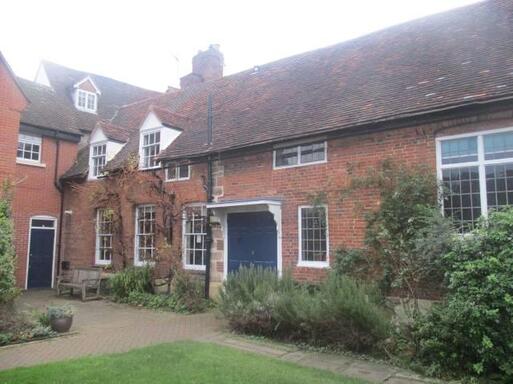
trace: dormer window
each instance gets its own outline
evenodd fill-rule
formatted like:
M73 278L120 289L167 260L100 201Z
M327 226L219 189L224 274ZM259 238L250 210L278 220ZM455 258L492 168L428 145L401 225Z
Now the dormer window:
M73 95L75 103L75 107L80 110L91 113L96 113L98 104L98 96L102 94L91 77L87 76L73 86L75 90Z
M84 110L84 111L96 113L97 109L97 95L94 93L86 91L80 89L78 90L77 91L77 98L76 105L77 109Z
M149 132L142 134L142 168L145 169L155 168L158 167L158 162L156 158L160 151L160 130Z
M107 153L107 143L103 144L92 145L92 152L91 156L92 162L92 176L96 178L101 175L104 167L106 163Z

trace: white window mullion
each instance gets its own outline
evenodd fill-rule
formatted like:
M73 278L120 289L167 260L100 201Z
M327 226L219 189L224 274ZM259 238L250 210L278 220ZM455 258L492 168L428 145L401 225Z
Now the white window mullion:
M480 194L481 214L486 217L488 213L487 195L486 176L485 166L484 161L485 161L484 152L484 143L483 136L479 135L477 139L478 141L478 150L479 176L480 190Z

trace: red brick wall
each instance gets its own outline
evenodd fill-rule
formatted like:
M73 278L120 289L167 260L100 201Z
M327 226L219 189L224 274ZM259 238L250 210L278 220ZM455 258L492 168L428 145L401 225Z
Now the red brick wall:
M40 215L51 216L59 220L60 210L60 193L54 184L56 163L57 141L49 137L42 137L42 167L22 164L16 164L16 181L15 196L13 204L13 210L15 222L15 242L17 258L17 282L20 287L25 287L28 240L31 217ZM70 142L61 140L58 169L58 176L62 175L73 163L77 154L77 143ZM58 228L56 228L56 236L58 236Z
M369 167L376 166L387 157L401 164L423 164L435 168L435 135L442 135L511 126L513 125L513 112L506 112L454 120L351 137L330 139L328 145L328 163L322 164L277 170L272 170L272 151L223 160L224 172L217 178L222 187L223 194L221 200L277 197L282 198L282 222L283 228L282 251L284 268L292 268L294 276L300 280L317 280L325 274L325 270L296 266L298 259L298 206L309 203L311 194L321 191L328 191L328 213L331 260L337 247L344 245L348 247L357 247L362 245L366 224L362 212L355 208L359 206L371 209L379 204L378 196L374 191L360 192L343 201L339 200L339 192L350 181L349 170L354 174L365 173ZM65 209L73 209L73 215L66 218L65 227L66 232L64 258L71 261L71 265L92 265L94 261L95 238L94 231L94 208L88 197L91 193L86 190L97 182L86 182L79 185L78 189L67 188L65 194ZM166 188L175 190L177 195L177 206L187 202L205 201L202 176L207 177L205 164L194 165L191 181L166 183ZM130 246L129 262L133 262L134 222L134 208L136 204L156 202L154 198L134 189L129 200L123 202L124 225L126 232L124 241ZM181 245L181 224L174 224L173 248L165 252L176 252ZM223 249L224 245L216 238L212 249ZM222 264L216 263L213 271L222 272ZM114 260L114 265L119 264L119 260Z
M379 166L380 162L388 158L398 163L407 165L422 164L436 169L435 134L444 135L513 126L513 115L511 111L419 126L385 131L383 132L329 140L328 146L327 163L300 167L272 170L272 151L224 161L223 192L222 200L274 197L282 198L282 251L283 269L292 268L294 277L300 280L316 280L324 276L325 270L313 268L297 267L298 257L298 206L310 203L312 194L323 191L327 192L330 262L333 261L335 251L339 246L354 247L362 246L366 224L362 210L357 208L371 209L379 205L379 198L376 191L360 191L341 202L340 191L350 182L349 170L353 175L366 173L368 168Z
M71 215L66 215L64 222L62 259L70 262L72 268L78 266L92 266L95 262L95 232L96 208L97 204L92 197L99 186L105 182L101 180L68 183L65 188L65 209L74 211ZM168 260L172 257L181 257L181 235L182 231L180 211L182 205L190 203L205 201L206 195L203 186L203 178L206 174L206 165L201 164L191 166L191 179L183 181L164 182L165 191L176 193L176 219L173 225L173 240L171 245L165 245L163 239L159 239L159 251L163 260ZM133 180L133 182L123 190L117 189L124 196L121 200L121 213L123 228L123 241L127 250L127 260L122 260L119 256L119 249L114 249L113 266L116 270L122 268L123 264L132 265L134 254L135 220L135 206L143 204L150 204L158 202L159 198L149 192L148 183L140 183L141 180ZM161 225L162 219L162 209L157 206L157 220ZM162 263L162 271L163 273L168 263Z
M18 88L8 70L0 60L0 155L0 182L7 179L12 179L15 172L15 166L17 142L20 117L20 112L26 107L26 100Z

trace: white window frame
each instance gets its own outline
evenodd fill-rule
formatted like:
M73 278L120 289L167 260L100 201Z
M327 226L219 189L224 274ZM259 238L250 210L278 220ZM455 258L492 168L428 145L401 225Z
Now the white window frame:
M189 165L176 165L175 170L175 175L177 175L173 178L169 178L169 172L170 167L166 167L165 172L165 181L169 182L174 181L182 181L189 180L191 177L191 166ZM179 171L181 167L185 166L189 167L188 168L188 176L186 177L181 177L178 175L180 175Z
M88 91L78 88L77 90L75 104L76 108L83 111L95 113L97 112L98 96L96 93ZM94 105L93 109L88 107L88 102L90 97L94 98ZM80 97L82 93L85 101L85 105L81 106L80 103Z
M330 249L329 242L330 244L329 232L328 205L311 206L313 205L299 205L298 209L298 262L297 267L323 268L329 268L330 253ZM308 261L302 260L302 209L305 208L313 209L316 208L324 208L325 212L326 228L326 261Z
M440 182L443 182L443 170L448 169L467 167L478 167L479 175L480 196L481 214L483 217L487 217L489 212L488 207L485 166L490 165L497 165L509 163L513 163L513 157L500 159L485 160L484 141L484 136L496 133L504 133L513 131L513 127L507 127L498 129L480 131L469 133L441 136L436 138L436 153L437 177ZM458 163L442 164L442 154L441 147L443 141L448 140L464 138L468 138L469 137L477 137L477 153L478 157L477 161L474 161ZM444 208L442 204L442 213L444 212Z
M95 265L110 265L112 262L112 256L113 252L112 249L113 233L100 233L100 227L101 212L108 210L110 208L98 208L96 216L96 234L95 257ZM103 260L100 258L101 246L100 248L101 242L101 237L110 237L110 242L111 258L108 260ZM112 223L112 217L111 220Z
M97 167L95 165L95 159L100 159L98 158L104 157L105 159L102 169L106 166L107 162L107 153L108 145L107 141L102 141L104 142L98 142L90 145L90 163L91 167L90 174L90 179L96 179L103 174L100 171L99 173L95 175L95 171ZM96 155L95 157L94 152L94 147L105 146L105 152L104 154L100 156Z
M302 167L312 165L327 163L328 159L327 155L327 151L328 145L327 140L319 140L313 141L303 142L299 144L295 145L285 146L276 147L273 151L273 169L284 169L298 167ZM301 163L301 147L314 144L319 144L324 143L324 158L323 160ZM276 164L276 151L282 149L288 149L291 148L296 148L297 153L298 163L293 165L285 165L281 166Z
M158 160L154 166L145 166L145 162L146 158L150 158L144 156L144 152L145 148L150 147L157 145L160 146L155 156L158 156L161 150L162 134L163 133L161 129L153 129L149 130L141 131L140 136L140 157L141 155L140 164L140 169L143 170L156 169L160 167L160 163ZM159 139L158 144L156 143L149 145L144 145L144 137L147 135L155 134L159 132Z
M183 265L185 269L202 271L206 271L206 264L201 265L193 264L188 264L188 256L187 252L189 249L187 246L187 236L203 236L203 241L204 249L200 248L203 253L203 262L206 262L205 258L207 249L206 236L206 223L204 223L203 232L199 233L193 233L195 232L187 233L186 231L187 217L187 213L185 209L182 216L182 253ZM200 211L199 217L201 218L201 213L205 210L204 206L196 205L198 206L189 206L189 209L196 209ZM193 248L194 251L198 248Z
M19 133L18 136L17 147L20 143L34 145L39 145L38 159L36 160L30 159L26 159L22 157L18 157L18 153L16 156L16 161L17 163L33 165L41 165L42 155L42 137L40 136L22 133ZM22 151L25 152L25 150ZM18 147L17 150L18 152Z
M139 209L152 207L154 211L154 216L155 224L154 229L156 226L156 205L152 204L144 204L135 206L135 228L134 251L134 266L152 265L155 261L149 261L139 260L139 252L140 248L139 243L139 236L140 236L138 223L139 219ZM153 256L155 256L156 246L156 234L157 233L153 232L154 242L153 240L154 247L148 249L153 249Z

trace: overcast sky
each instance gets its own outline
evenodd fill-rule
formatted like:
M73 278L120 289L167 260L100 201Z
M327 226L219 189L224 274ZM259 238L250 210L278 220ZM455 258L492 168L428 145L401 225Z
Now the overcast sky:
M405 21L472 3L477 0L331 0L289 1L271 0L238 1L218 0L203 1L181 0L129 0L46 1L2 0L2 16L0 22L0 49L18 75L33 80L40 60L45 59L74 68L107 76L151 89L163 91L167 85L177 85L179 77L191 71L191 58L198 50L207 48L210 43L219 43L225 56L225 73L229 74L295 54L340 42Z

